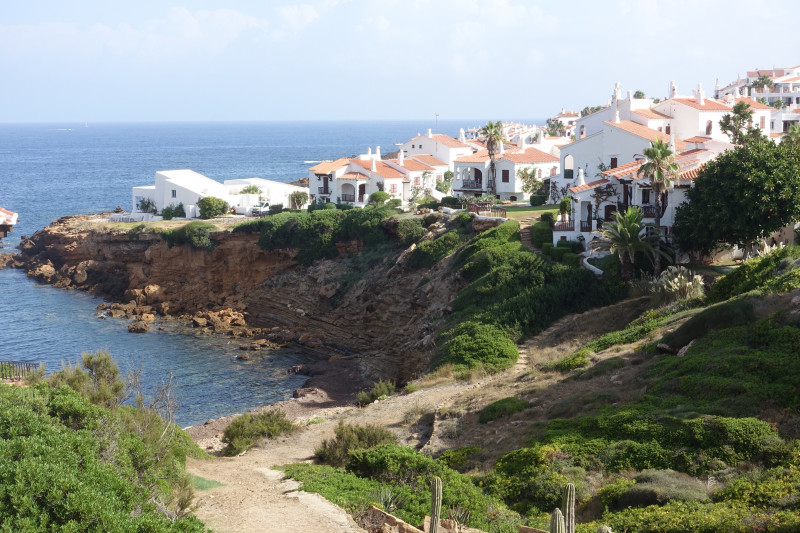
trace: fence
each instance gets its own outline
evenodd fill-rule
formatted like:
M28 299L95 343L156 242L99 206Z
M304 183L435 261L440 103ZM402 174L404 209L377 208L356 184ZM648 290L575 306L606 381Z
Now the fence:
M0 380L10 380L24 378L36 371L40 367L39 363L24 362L18 361L0 361Z
M507 218L507 213L506 209L498 207L488 202L479 202L477 203L469 204L468 209L470 213L475 213L481 216L485 216Z

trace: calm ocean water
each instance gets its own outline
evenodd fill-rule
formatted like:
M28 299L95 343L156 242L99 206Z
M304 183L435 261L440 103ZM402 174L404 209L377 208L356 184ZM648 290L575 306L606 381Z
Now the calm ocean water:
M431 122L283 122L261 123L0 124L0 206L19 213L20 221L10 238L0 241L0 253L12 251L22 235L30 235L61 216L111 210L118 205L131 209L131 187L152 184L157 170L189 168L217 180L256 177L289 182L305 176L313 162L358 154L379 145L383 154L395 150L395 145L435 125ZM0 271L0 358L47 363L50 370L60 368L61 362L76 362L82 351L109 350L122 368L142 368L145 384L155 384L168 372L174 373L182 401L177 423L186 426L287 398L305 380L301 376L285 376L285 368L303 361L302 353L288 348L248 362L235 361L238 349L223 337L196 336L186 329L173 327L138 335L127 333L127 321L95 318L95 306L101 301L86 294L40 285L28 280L21 271L6 269ZM439 121L437 132L456 136L459 128L477 126L486 121Z

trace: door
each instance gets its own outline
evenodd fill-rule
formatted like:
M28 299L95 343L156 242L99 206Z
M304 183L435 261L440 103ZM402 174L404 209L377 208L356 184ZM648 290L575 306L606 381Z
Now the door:
M358 202L363 204L364 200L365 190L366 184L359 184L358 189Z
M614 219L614 214L617 210L617 207L614 205L607 205L605 206L604 217L604 221L613 221Z

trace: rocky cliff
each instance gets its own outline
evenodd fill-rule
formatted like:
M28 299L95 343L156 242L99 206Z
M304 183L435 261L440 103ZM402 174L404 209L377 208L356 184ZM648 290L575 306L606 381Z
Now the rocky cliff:
M222 231L210 234L217 247L208 252L185 245L168 246L159 234L126 226L106 224L92 216L71 216L62 218L22 242L21 265L31 278L58 286L89 291L117 302L116 311L139 316L154 313L194 318L193 324L218 330L245 325L278 340L294 340L327 357L357 359L365 376L405 380L423 372L428 365L434 346L434 334L449 312L448 304L461 284L442 264L432 269L410 270L404 266L405 251L393 247L362 257L357 243L339 244L342 257L303 267L294 262L294 250L264 251L257 244L257 235L245 235Z

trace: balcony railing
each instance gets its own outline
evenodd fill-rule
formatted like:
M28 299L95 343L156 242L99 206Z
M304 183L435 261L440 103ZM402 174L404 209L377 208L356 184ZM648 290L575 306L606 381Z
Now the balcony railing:
M640 206L643 218L655 218L656 213L656 209L655 206L649 205Z
M330 195L330 189L325 187L319 187L318 189L318 193L321 195Z
M573 180L574 176L574 170L572 169L565 169L564 172L564 179L569 180Z
M468 181L466 180L462 182L461 190L462 189L471 189L480 190L483 188L482 183L481 181Z
M580 231L583 232L589 232L593 231L593 221L587 221L581 220L580 223Z
M507 218L507 213L506 209L499 207L487 202L476 202L478 203L469 204L468 208L469 212L477 214L481 216L498 217Z
M342 202L347 202L354 203L355 201L355 194L342 194L341 197Z
M553 232L561 232L574 231L575 227L574 220L569 220L571 221L558 223L553 226Z

